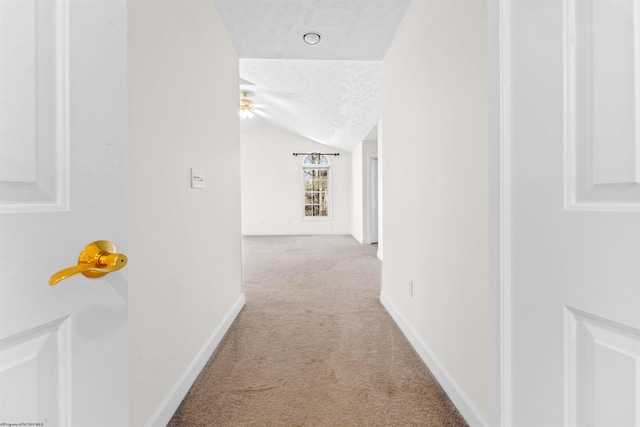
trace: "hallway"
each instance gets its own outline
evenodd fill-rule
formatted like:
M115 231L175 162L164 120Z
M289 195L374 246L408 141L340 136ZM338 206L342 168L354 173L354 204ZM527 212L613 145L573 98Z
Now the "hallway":
M461 426L465 423L385 310L379 301L381 263L376 257L376 245L359 245L351 236L263 236L243 238L243 285L247 300L246 305L196 381L171 421L169 426L281 426L300 425L311 426L398 425Z

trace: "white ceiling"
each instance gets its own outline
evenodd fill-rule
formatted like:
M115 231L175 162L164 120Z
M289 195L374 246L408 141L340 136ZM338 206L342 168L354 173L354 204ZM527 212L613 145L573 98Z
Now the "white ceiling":
M380 119L380 92L382 76L382 60L411 0L213 0L220 14L240 59L241 88L251 91L250 99L259 104L266 104L262 110L273 116L270 120L258 116L241 121L241 130L245 131L268 124L333 147L350 151L361 141L367 137ZM310 30L323 34L323 41L318 46L308 46L302 42L302 35Z

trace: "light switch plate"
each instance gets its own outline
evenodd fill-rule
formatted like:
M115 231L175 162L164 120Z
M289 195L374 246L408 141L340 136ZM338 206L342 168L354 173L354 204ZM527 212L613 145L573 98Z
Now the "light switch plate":
M204 189L205 185L204 174L202 170L197 170L192 168L191 171L191 188L194 189Z

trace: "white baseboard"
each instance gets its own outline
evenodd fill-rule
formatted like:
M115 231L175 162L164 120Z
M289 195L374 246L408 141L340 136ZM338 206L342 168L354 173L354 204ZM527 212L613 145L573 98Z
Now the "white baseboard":
M383 261L383 256L382 251L378 250L377 253L377 258L381 261Z
M220 343L222 339L245 304L245 296L243 292L223 319L203 345L194 358L162 401L145 424L145 427L165 427L169 422L177 409L209 359Z
M466 421L472 427L478 426L489 427L488 421L452 376L429 348L415 332L411 326L384 293L381 293L380 300L383 305L401 330L440 385Z
M351 236L357 241L361 244L365 244L364 240L360 237L353 233L351 233Z

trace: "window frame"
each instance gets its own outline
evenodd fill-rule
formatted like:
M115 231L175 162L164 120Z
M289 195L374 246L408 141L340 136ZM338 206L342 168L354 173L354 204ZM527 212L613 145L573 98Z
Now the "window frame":
M323 155L328 163L324 164L304 164L309 155L303 158L300 170L300 185L301 191L300 208L302 220L309 221L329 221L333 219L333 197L332 184L333 180L332 175L332 165L328 156ZM306 193L305 184L305 172L309 170L327 170L327 216L305 216L305 197Z

